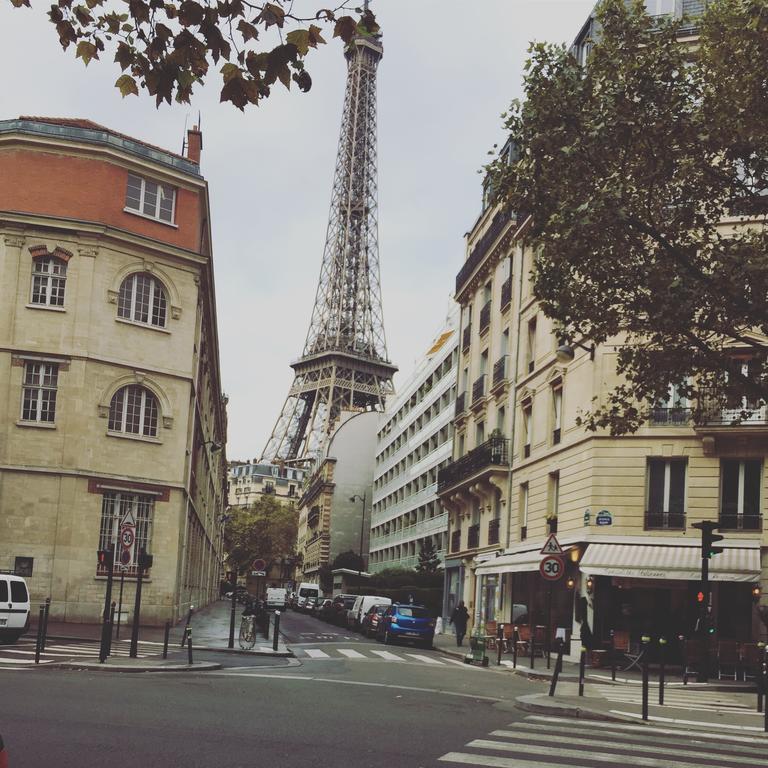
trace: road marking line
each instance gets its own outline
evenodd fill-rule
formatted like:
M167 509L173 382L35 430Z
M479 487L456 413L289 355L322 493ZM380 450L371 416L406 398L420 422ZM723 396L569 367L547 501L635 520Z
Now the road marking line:
M408 653L406 655L417 660L427 663L432 664L442 665L444 663L432 657L418 654Z
M500 730L490 732L490 736L501 737L517 743L514 748L528 749L528 740L549 741L552 735L542 731L538 735L527 732ZM726 763L735 763L742 765L749 762L746 758L750 757L761 758L756 765L764 766L764 757L755 753L741 753L737 756L718 754L711 757ZM570 735L567 741L568 745L591 747L610 748L612 745L595 738L577 738ZM619 748L630 749L634 752L647 753L658 755L662 749L659 745L634 743L628 744L620 743ZM671 756L686 758L696 758L697 756L692 749L678 749L674 747L663 746L664 757ZM635 759L640 760L652 759L641 756L635 757L626 756L626 760L630 762ZM699 746L694 748L698 755L699 760L701 757L700 751L707 746ZM488 742L492 744L505 743L503 742Z
M697 739L715 740L719 742L725 739L733 743L749 743L766 744L766 739L743 736L716 734L709 731L694 731L682 728L663 728L641 724L623 724L594 720L590 720L590 728L597 728L608 731L641 732L648 735L659 734L694 734ZM574 721L570 719L543 715L528 715L525 720L568 726L574 726ZM711 723L699 721L687 721L656 717L651 719L660 721L677 722L703 726L711 729ZM742 728L739 726L731 726L718 723L717 728ZM638 717L637 713L628 713L611 710L617 714L625 714L634 717ZM747 726L746 730L763 730ZM516 723L510 723L508 727L515 727Z
M375 654L388 661L395 661L404 662L404 659L391 652L382 650L374 650L372 649L371 653Z
M704 721L687 720L681 719L669 718L658 716L649 716L649 720L663 722L687 725L696 726L700 728L713 728L712 724ZM763 728L755 726L743 726L731 724L717 723L716 728L721 729L755 732L763 732ZM641 718L641 713L628 712L616 710L609 710L615 714L619 714L635 718ZM763 744L767 743L765 739L758 740Z
M330 658L329 654L328 654L321 650L317 649L304 649L304 652L311 658L321 659L322 658Z
M360 653L357 651L350 649L337 649L339 653L351 659L366 659L365 655Z
M564 763L559 763L555 764L547 762L531 762L521 763L520 758L511 758L488 755L484 755L456 752L449 752L438 759L441 761L482 766L487 766L491 768L522 768L523 765L528 765L532 768L564 768ZM592 768L592 766L571 764L569 763L566 768Z

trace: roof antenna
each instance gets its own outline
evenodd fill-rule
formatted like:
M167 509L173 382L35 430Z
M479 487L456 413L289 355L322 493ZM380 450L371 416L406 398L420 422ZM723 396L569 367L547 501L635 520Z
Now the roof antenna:
M198 121L197 128L199 132L203 132L202 131L201 113L199 109L198 114Z
M181 154L184 157L186 157L187 141L187 127L189 116L188 112L185 117L182 145Z

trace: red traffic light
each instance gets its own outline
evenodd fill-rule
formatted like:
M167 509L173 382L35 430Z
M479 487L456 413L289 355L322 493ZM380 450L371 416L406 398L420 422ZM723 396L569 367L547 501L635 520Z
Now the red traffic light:
M703 591L699 591L696 596L696 599L698 603L703 603L705 598L705 595Z

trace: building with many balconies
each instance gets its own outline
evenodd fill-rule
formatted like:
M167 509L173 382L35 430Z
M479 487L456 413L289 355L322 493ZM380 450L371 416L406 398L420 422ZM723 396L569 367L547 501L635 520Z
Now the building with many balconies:
M422 545L430 541L442 562L447 548L447 516L437 496L437 474L450 458L452 447L452 421L456 389L456 364L458 357L458 307L451 301L451 308L445 323L429 348L395 398L388 402L387 408L380 418L376 454L372 509L369 569L374 572L393 567L415 568Z
M295 503L299 498L305 474L305 469L290 466L246 461L231 461L228 470L229 483L228 490L228 502L231 507L247 507L263 496L271 496L283 503Z

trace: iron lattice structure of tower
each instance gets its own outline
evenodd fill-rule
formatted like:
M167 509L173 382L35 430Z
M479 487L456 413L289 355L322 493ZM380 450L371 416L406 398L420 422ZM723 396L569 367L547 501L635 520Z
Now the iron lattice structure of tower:
M376 71L383 54L380 36L358 34L347 47L345 53L348 64L347 81L324 253L311 321L302 356L291 365L295 372L294 382L262 456L265 461L312 459L320 456L343 411L383 409L385 397L393 392L392 377L397 369L387 358L380 290L377 211L377 158Z

